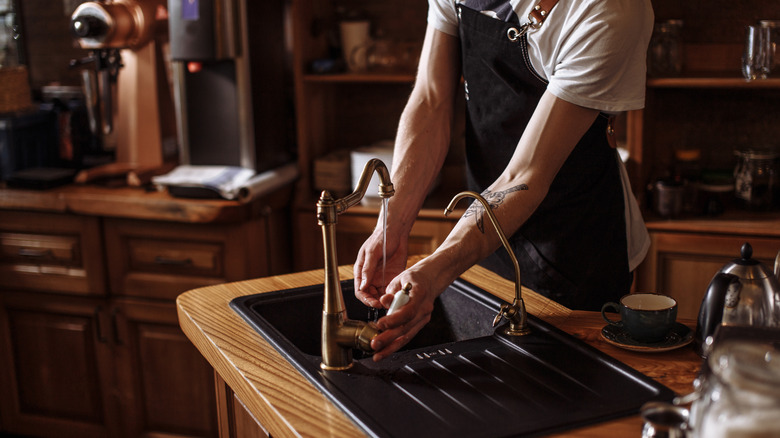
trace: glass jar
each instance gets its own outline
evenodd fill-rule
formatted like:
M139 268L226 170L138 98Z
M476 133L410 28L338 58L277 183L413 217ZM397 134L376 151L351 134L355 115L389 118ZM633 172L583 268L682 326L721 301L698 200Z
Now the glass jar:
M725 437L780 437L780 424L777 420L780 416L780 351L775 343L739 340L718 342L705 363L707 370L700 387L701 395L693 404L691 408L694 437L720 438Z
M758 210L770 210L780 199L780 182L777 168L777 164L780 153L768 150L744 150L734 152L739 157L734 171L735 185L735 196L745 208Z
M677 76L681 74L683 65L683 46L681 33L684 21L677 19L660 22L655 24L652 37L649 46L647 67L649 76Z
M778 50L778 46L780 43L780 20L762 20L759 22L761 27L765 28L769 28L769 39L767 46L768 52L767 57L769 73L769 77L776 77L780 76L780 50Z

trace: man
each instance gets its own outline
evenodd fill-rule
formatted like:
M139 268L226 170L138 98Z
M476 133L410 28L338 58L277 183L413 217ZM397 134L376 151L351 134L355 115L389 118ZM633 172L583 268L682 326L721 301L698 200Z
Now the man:
M646 253L650 242L615 150L608 141L610 115L644 106L645 58L654 18L649 0L511 0L429 0L428 23L416 83L398 126L392 174L396 192L387 209L387 278L394 278L382 289L382 230L378 227L360 249L354 268L357 297L371 307L389 307L395 291L408 281L412 286L409 303L400 310L377 321L382 332L372 342L377 362L403 346L429 321L435 298L464 271L478 262L513 280L513 270L495 232L486 226L478 203L474 203L435 253L405 271L408 232L447 153L455 97L462 73L467 102L466 156L469 187L488 199L518 258L524 285L572 308L598 310L604 302L616 299L629 291L633 270ZM530 14L538 4L545 13Z

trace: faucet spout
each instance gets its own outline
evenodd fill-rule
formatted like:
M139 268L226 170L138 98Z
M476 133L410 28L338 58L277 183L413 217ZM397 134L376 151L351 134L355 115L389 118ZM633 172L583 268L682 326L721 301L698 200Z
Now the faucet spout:
M456 204L462 199L466 197L471 197L481 203L502 244L506 250L513 263L515 274L515 296L512 304L503 304L493 322L494 328L504 317L509 321L509 325L504 329L504 333L511 336L520 336L530 333L527 321L527 314L521 291L521 280L519 264L515 255L512 250L507 238L489 204L480 194L472 191L464 191L457 194L450 202L443 213L447 216L453 211Z
M335 227L338 215L359 202L365 196L372 174L376 171L380 177L379 194L381 198L390 198L394 193L394 188L386 165L379 159L372 159L365 166L354 192L340 199L334 199L329 191L323 191L317 205L318 224L322 227L325 277L321 338L322 356L321 368L328 370L344 370L352 367L352 349L358 349L371 353L370 341L380 332L375 323L348 319L345 307L338 270Z

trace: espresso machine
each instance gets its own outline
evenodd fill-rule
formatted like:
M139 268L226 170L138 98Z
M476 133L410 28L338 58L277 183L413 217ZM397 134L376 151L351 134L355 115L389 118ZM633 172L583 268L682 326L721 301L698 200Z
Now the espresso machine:
M109 0L96 2L85 2L78 6L71 16L71 30L81 48L89 50L90 56L75 63L93 63L94 71L83 70L86 97L90 104L92 122L101 127L104 149L115 149L115 162L84 170L76 177L76 182L87 182L95 179L122 177L131 185L141 185L152 175L162 173L176 165L178 152L171 75L165 57L168 45L167 7L164 0Z
M285 34L286 0L168 0L170 41L177 123L180 143L180 161L182 165L234 166L252 170L258 173L273 169L290 162L294 156L291 93L290 48Z

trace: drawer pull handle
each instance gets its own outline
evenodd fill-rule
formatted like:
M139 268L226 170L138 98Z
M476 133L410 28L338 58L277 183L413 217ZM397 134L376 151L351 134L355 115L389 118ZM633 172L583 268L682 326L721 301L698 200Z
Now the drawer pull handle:
M190 266L194 263L191 258L181 259L173 259L160 256L156 256L153 262L160 265L173 266Z
M48 258L53 257L53 253L50 249L32 248L20 248L17 253L18 255L23 257L38 258Z

